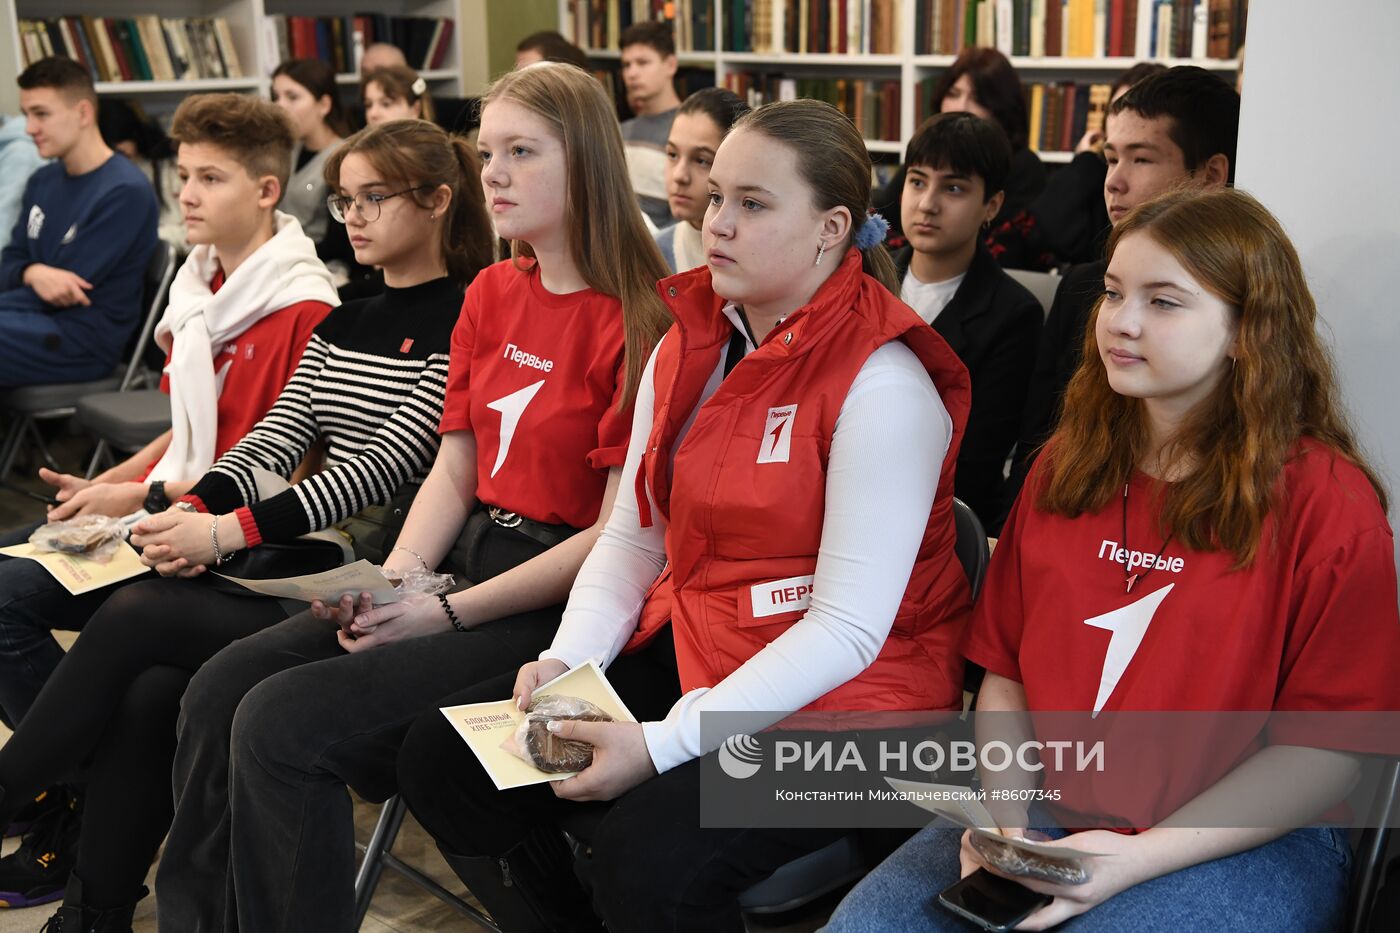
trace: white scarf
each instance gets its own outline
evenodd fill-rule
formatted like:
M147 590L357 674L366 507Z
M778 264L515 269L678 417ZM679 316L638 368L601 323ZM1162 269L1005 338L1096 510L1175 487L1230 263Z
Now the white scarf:
M196 245L177 273L170 288L168 307L154 333L159 347L173 353L166 369L170 383L172 431L171 444L148 476L151 480L187 480L200 478L213 464L217 429L217 404L227 369L215 375L213 362L216 351L268 315L301 301L319 301L336 308L340 303L329 272L316 254L315 247L294 217L279 211L274 214L274 235L241 263L215 294L209 286L220 264L212 245Z
M673 238L673 246L677 272L682 272L706 265L706 258L702 242L701 231L686 221L677 221Z

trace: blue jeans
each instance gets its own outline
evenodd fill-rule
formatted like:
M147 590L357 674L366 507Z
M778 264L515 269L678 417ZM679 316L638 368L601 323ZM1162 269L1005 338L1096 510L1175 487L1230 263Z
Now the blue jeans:
M30 559L0 556L0 715L13 727L23 718L65 653L51 634L53 630L79 631L110 594L126 582L114 584L79 596L72 595L39 563ZM24 543L41 522L0 535L0 547Z
M1330 932L1342 927L1352 854L1343 833L1332 828L1300 828L1268 844L1228 857L1206 862L1136 885L1056 928L1074 933L1093 933L1130 930L1134 933L1190 933L1220 930ZM939 905L937 894L960 878L959 851L962 829L940 820L924 828L859 883L840 904L824 930L828 933L867 933L941 931L956 933L980 929ZM1064 837L1064 831L1049 831L1051 836Z

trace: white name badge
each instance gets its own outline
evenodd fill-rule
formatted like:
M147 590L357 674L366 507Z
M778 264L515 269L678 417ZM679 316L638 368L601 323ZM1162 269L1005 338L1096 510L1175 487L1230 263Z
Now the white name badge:
M759 618L791 612L805 610L809 606L813 589L814 575L808 575L788 578L751 586L751 596L753 616Z

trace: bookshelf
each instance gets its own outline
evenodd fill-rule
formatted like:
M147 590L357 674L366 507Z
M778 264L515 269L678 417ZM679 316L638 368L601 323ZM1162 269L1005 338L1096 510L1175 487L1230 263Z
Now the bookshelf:
M732 5L728 0L708 0L715 33L722 41L697 34L682 36L678 46L687 40L696 47L677 52L681 67L713 72L715 85L722 86L736 74L751 73L806 79L895 81L899 88L898 139L866 138L871 154L900 155L923 117L915 110L920 84L941 74L957 57L950 54L918 54L915 49L916 17L927 14L929 6L919 13L920 0L885 0L893 18L893 54L768 51L733 51L725 48L732 31L724 18ZM1069 56L1007 55L1027 86L1037 83L1107 84L1138 61L1153 60L1169 66L1196 65L1231 77L1239 68L1236 58L1109 55ZM573 42L583 32L575 20L578 0L558 0L560 31ZM1031 0L982 0L982 7L1019 12L1032 6ZM587 54L601 64L617 61L621 53L615 48L584 47ZM1072 160L1073 152L1059 149L1038 149L1039 158L1048 163L1064 163ZM784 4L784 0L761 0L745 4L751 16ZM874 3L843 3L838 0L831 7L857 11ZM1197 17L1208 11L1212 0L1188 0L1201 5ZM630 0L616 0L603 6L614 12ZM707 0L676 4L683 13ZM1155 9L1161 5L1150 0L1125 0ZM1151 40L1144 28L1134 37L1139 44ZM1010 35L1003 35L1003 42L984 43L1010 48ZM783 46L783 37L775 34L772 45ZM706 45L719 47L712 50L701 49Z
M0 0L0 25L9 26L0 37L0 83L11 88L25 61L18 21L72 16L190 18L223 18L241 69L240 77L99 81L95 85L99 95L134 96L155 104L157 110L174 105L160 100L204 91L246 91L269 95L271 73L279 62L273 16L343 17L362 10L392 16L440 18L453 19L455 26L439 68L420 71L434 93L460 98L464 91L461 12L459 0L378 0L374 3L357 4L327 0ZM359 75L349 71L336 76L339 85L358 85Z

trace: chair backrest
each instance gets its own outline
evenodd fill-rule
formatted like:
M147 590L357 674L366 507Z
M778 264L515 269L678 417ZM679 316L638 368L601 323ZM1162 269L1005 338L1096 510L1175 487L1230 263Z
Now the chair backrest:
M176 251L172 245L161 240L154 251L146 269L144 295L147 301L145 317L124 371L119 390L124 391L132 386L141 367L145 351L151 340L154 329L165 306L169 290L176 268Z
M956 530L955 551L971 585L974 601L978 597L990 556L990 549L985 531L979 519L967 504L955 497L953 504Z
M1348 898L1348 906L1345 930L1349 933L1363 933L1372 927L1370 921L1380 883L1390 835L1389 827L1400 804L1400 762L1390 760L1384 764L1367 819L1367 828L1360 833L1356 849Z
M1062 280L1060 276L1049 273L1021 270L1008 269L1007 274L1033 294L1041 304L1044 314L1047 318L1059 285Z

